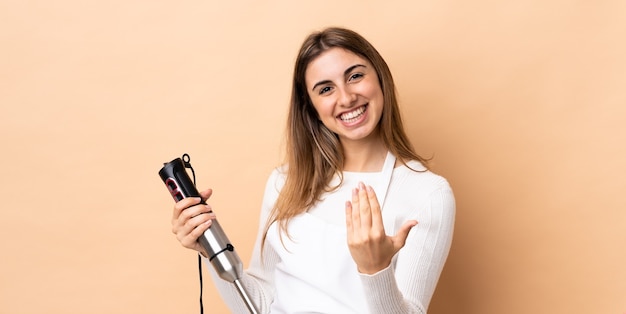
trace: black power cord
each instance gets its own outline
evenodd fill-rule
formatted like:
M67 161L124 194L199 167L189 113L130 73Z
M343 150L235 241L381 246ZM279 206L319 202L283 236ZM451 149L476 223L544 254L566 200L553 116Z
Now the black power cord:
M200 288L199 297L200 310L200 314L204 314L203 307L203 285L202 262L202 258L201 254L198 254L198 271ZM190 157L189 155L185 153L182 157L183 162L185 167L190 169L192 173L193 183L195 187L196 185L196 179L195 172L193 168L190 163Z

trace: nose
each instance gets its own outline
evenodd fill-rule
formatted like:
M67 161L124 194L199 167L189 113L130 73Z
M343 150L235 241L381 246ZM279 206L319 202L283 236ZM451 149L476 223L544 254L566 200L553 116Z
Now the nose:
M345 107L350 107L354 105L357 99L357 95L348 87L342 87L344 88L339 88L339 95L338 104Z

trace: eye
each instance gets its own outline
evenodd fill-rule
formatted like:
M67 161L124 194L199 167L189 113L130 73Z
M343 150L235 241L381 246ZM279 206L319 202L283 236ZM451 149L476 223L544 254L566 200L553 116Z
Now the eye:
M364 76L363 73L354 73L349 77L348 81L353 81L361 79Z
M330 91L331 89L331 87L330 86L326 86L321 88L320 89L318 93L321 95L326 93Z

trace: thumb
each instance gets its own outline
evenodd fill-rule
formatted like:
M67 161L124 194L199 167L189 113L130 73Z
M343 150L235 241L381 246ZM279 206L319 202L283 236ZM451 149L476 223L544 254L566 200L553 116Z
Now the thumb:
M406 222L405 222L394 237L393 238L394 247L396 251L397 251L404 246L409 233L412 228L418 224L419 223L415 220L410 220Z
M212 194L212 189L206 189L208 190L201 191L199 192L201 197L202 201L206 202L210 197Z

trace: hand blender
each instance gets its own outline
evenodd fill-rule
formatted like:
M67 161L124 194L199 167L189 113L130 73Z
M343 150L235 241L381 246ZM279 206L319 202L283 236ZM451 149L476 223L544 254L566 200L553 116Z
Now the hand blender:
M210 261L220 278L234 284L249 310L253 314L258 314L247 293L241 284L239 280L243 271L243 263L231 244L217 220L214 219L210 227L197 240L205 250ZM168 163L165 163L159 174L176 203L186 197L201 197L195 186L191 180L185 168L185 164L189 166L189 156L186 154L182 157L187 159L184 163L181 158L177 158ZM204 200L200 203L206 204Z

